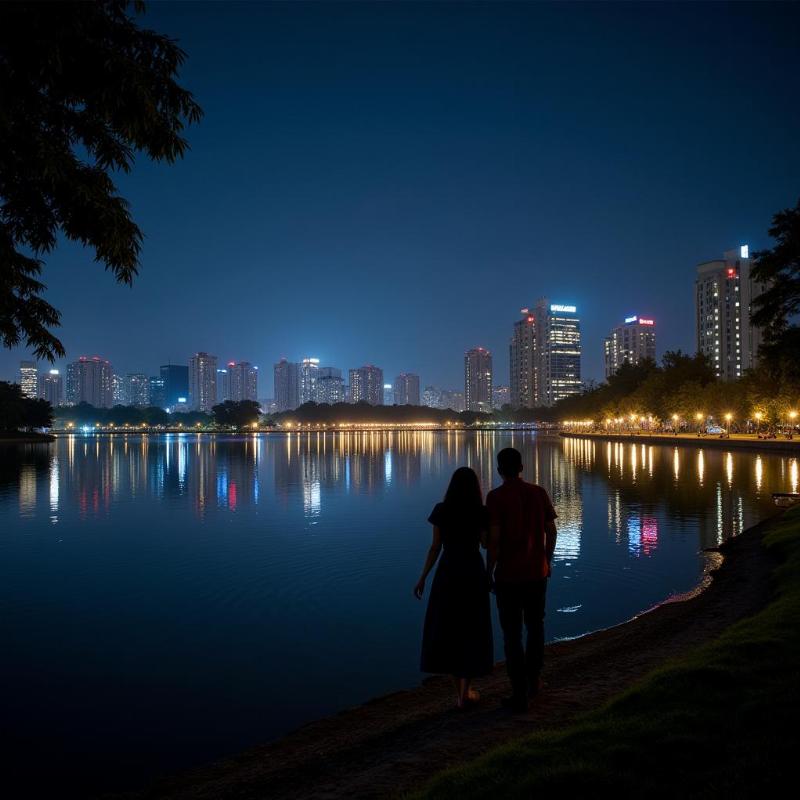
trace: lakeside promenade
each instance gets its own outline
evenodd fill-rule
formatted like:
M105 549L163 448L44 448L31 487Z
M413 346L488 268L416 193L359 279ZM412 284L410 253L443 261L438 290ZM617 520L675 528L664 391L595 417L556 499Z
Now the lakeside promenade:
M683 446L722 449L740 449L755 452L786 452L800 455L800 439L789 439L785 438L769 439L759 438L754 434L732 434L723 438L717 435L709 434L699 436L695 433L618 433L596 432L575 432L562 430L558 434L564 438L618 442L636 444Z

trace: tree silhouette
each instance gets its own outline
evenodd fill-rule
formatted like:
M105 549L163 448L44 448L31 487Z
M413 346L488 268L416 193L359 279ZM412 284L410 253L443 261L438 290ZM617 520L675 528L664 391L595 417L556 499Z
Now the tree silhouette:
M131 284L138 271L142 234L130 214L126 200L118 194L111 173L131 171L137 152L170 164L183 155L189 145L182 134L185 125L198 121L203 113L189 92L176 82L177 73L186 56L173 39L139 26L135 17L145 12L143 1L103 0L92 2L17 2L0 4L0 287L0 336L6 348L25 342L37 357L52 361L66 352L50 329L59 325L60 313L43 298L42 257L54 249L59 234L92 249L96 259L122 283Z

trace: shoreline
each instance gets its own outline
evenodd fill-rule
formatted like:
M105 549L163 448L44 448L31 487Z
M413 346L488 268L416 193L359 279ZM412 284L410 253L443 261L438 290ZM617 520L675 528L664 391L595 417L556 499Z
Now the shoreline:
M543 678L547 687L529 714L513 715L498 709L499 698L508 692L503 663L497 664L492 675L474 682L483 697L478 707L465 713L453 711L448 677L429 676L416 688L390 693L305 725L280 738L203 767L159 779L147 791L113 796L154 800L210 800L214 798L261 798L294 800L307 797L346 798L383 797L415 791L442 769L468 763L491 748L534 731L559 727L604 704L658 666L718 636L726 627L762 608L769 601L772 560L759 543L777 515L764 520L709 552L703 578L693 591L667 597L657 605L618 625L547 645Z
M0 436L0 445L29 444L48 444L56 441L56 436L52 434L30 433L22 433L17 436L12 436L7 433L2 433Z
M558 437L594 441L601 441L669 446L681 446L722 449L737 449L761 452L786 452L800 455L800 439L765 439L737 438L735 433L732 438L721 439L713 436L699 437L694 434L643 434L585 433L559 431Z

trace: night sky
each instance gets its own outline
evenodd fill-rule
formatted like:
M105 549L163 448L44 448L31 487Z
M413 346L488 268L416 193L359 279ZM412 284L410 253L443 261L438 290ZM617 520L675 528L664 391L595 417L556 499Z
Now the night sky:
M186 363L197 349L261 367L260 397L271 396L273 361L311 356L343 369L374 362L390 382L399 371L419 372L422 383L463 388L463 352L479 343L494 351L496 384L508 384L508 340L519 309L546 294L554 302L577 304L583 328L583 377L602 378L602 337L625 316L636 313L655 316L659 349L693 349L693 281L695 265L742 243L763 248L772 214L800 198L800 4L617 5L431 4L159 4L150 5L145 23L178 39L189 56L181 77L206 112L202 123L189 129L191 152L174 167L141 161L119 184L145 234L141 273L133 288L120 286L80 247L63 244L47 261L48 300L64 313L59 334L71 360L84 353L106 356L117 371L156 374L162 362ZM27 350L0 351L0 377L14 379Z

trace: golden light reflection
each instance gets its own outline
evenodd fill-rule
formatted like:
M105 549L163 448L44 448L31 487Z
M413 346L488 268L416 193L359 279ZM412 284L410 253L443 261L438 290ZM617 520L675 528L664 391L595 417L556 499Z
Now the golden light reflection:
M697 471L699 484L702 486L703 484L705 472L705 459L703 450L699 450L697 457Z
M757 491L761 491L763 480L763 461L760 455L756 457L755 468L755 475L756 487Z
M733 456L730 452L726 454L725 463L725 467L728 486L731 487L733 482L734 466Z
M791 459L789 467L789 474L790 490L793 494L798 492L798 459Z

